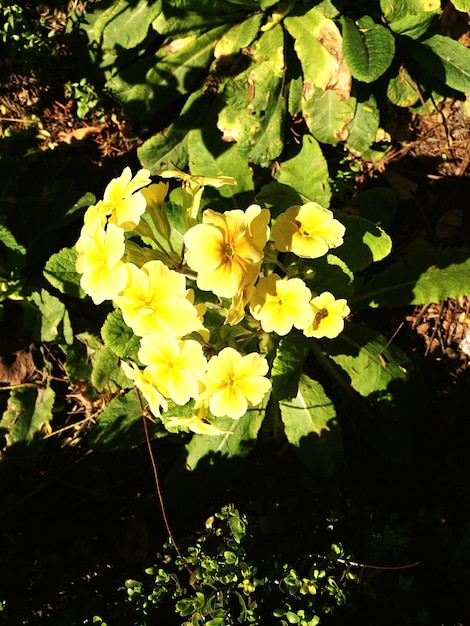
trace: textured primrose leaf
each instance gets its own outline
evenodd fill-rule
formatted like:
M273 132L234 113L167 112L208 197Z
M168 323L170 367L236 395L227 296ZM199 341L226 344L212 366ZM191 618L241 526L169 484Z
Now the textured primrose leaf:
M9 445L17 443L30 444L36 439L41 439L41 432L43 428L48 426L53 416L53 410L55 398L55 391L48 385L43 388L19 387L12 389L9 396L7 408L0 421L0 428L7 430L6 438Z
M137 150L137 154L142 166L150 170L151 174L155 174L162 170L185 169L188 160L187 145L187 135L193 127L202 127L207 112L208 98L202 89L195 92L188 98L180 114L168 128L158 133L143 143Z
M438 35L435 35L423 41L421 46L416 46L413 48L415 56L420 63L424 65L431 72L451 88L466 93L470 92L470 49L464 45L446 36ZM423 55L423 47L427 53Z
M380 261L390 253L392 248L392 243L391 239L380 227L366 219L361 217L340 214L336 217L346 226L346 231L343 244L334 250L335 255L341 258L354 273L360 271L374 262Z
M236 144L228 144L221 139L216 129L210 127L206 129L192 129L188 135L188 155L191 174L215 177L222 175L231 176L236 179L238 185L225 185L219 188L219 193L224 197L232 197L240 192L249 191L254 188L252 172L246 159L241 156Z
M441 11L440 4L440 0L380 0L381 7L385 18L391 30L395 33L416 39L422 36L429 28L436 15Z
M364 154L376 140L380 117L375 96L372 94L365 100L358 99L354 118L347 124L348 134L346 145L349 151L356 156L360 156Z
M308 135L304 135L302 139L302 147L299 153L292 158L281 163L276 174L276 178L278 182L289 186L301 195L305 201L315 201L324 207L328 207L331 197L331 193L328 181L329 174L326 160L317 141L312 137Z
M139 339L125 323L120 310L117 309L108 314L102 328L101 334L105 345L116 355L122 358L128 358L136 360L140 344Z
M69 345L73 343L73 333L71 328L69 316L64 304L56 297L48 293L45 289L41 289L41 292L37 291L32 294L31 298L41 313L40 320L40 340L44 342L48 342L64 340Z
M332 90L321 91L316 89L313 97L308 100L302 99L302 110L305 120L310 131L318 141L328 144L335 145L340 141L346 140L348 132L347 124L353 119L356 107L356 100L353 98L343 100L338 93Z
M332 402L328 397L320 383L302 373L299 383L298 392L293 399L281 401L280 408L286 436L305 467L314 474L325 476L330 476L336 473L341 467L343 463L343 456L341 431L336 419L336 411Z
M229 418L217 418L216 424L224 429L225 433L217 436L199 435L193 437L186 447L187 453L186 464L191 470L195 469L199 462L205 458L211 463L211 457L221 456L225 458L231 458L239 456L244 456L253 448L265 414L266 401L259 407L249 409L247 413L237 420Z
M446 248L441 249L425 248L407 254L381 272L375 274L371 280L363 284L356 292L354 303L354 308L363 308L367 306L377 306L394 307L415 304L438 303L448 298L455 298L470 294L470 250L466 249Z
M130 4L127 0L120 0L113 9L112 15L104 28L102 35L104 48L109 49L117 47L128 49L134 48L144 40L153 21L157 16L161 10L161 0L139 0Z
M94 388L99 391L105 391L115 392L123 389L130 388L132 384L125 374L120 365L120 360L112 350L106 346L102 346L94 355L94 361L91 376L91 382Z
M183 96L198 88L212 61L215 42L228 28L224 25L199 34L193 34L171 41L157 51L153 57L146 56L110 79L106 85L113 95L128 106L130 113L133 117L153 116L170 111L182 101Z
M343 29L343 54L353 77L363 82L369 83L375 81L388 69L395 55L395 45L394 38L388 29L383 26L374 23L372 19L368 17L362 18L357 25L352 19L342 16L341 21Z
M280 154L283 148L283 133L286 105L283 93L284 53L284 42L282 26L278 25L260 36L252 46L251 53L253 63L245 71L233 78L227 79L223 93L226 104L219 113L217 125L225 141L237 143L240 154L252 162L264 166L269 166Z
M43 274L50 284L61 292L76 298L83 298L87 295L80 286L80 277L75 268L77 256L77 252L75 248L64 248L51 256L47 262L44 269Z
M316 8L312 8L302 15L285 17L284 24L294 40L294 48L301 63L304 79L304 87L306 100L314 87L325 90L337 77L342 58L341 47L341 34L335 23Z
M145 437L141 405L135 391L131 390L127 393L112 399L101 413L89 433L88 442L92 449L105 452L111 452L128 449L142 445L145 441ZM160 421L153 423L147 420L149 435L151 439L167 435Z
M419 98L419 94L417 86L415 82L405 68L401 66L398 71L397 74L390 79L387 89L387 98L394 104L401 107L409 107L415 104Z
M274 397L278 400L283 400L287 398L294 398L297 394L300 377L305 359L310 349L309 342L307 338L300 332L291 332L287 337L282 337L276 350L276 355L273 362L271 373Z
M215 58L222 58L237 54L244 48L248 47L254 40L260 28L263 16L261 13L255 13L243 21L231 27L228 31L223 34L215 45L214 54Z
M453 5L457 10L462 12L466 12L470 11L470 0L452 0Z

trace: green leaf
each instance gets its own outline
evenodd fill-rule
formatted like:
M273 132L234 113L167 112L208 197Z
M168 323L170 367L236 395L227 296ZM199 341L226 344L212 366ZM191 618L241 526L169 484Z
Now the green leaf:
M367 306L378 306L395 307L415 304L438 303L448 298L456 298L461 296L468 295L470 282L470 250L465 249L447 248L439 249L425 248L407 254L381 272L374 274L373 278L357 289L353 304L357 308L363 308Z
M4 245L9 249L20 254L22 256L26 255L26 248L22 245L18 243L15 237L12 232L8 229L6 225L0 223L0 242Z
M349 267L335 254L328 254L323 257L305 262L305 266L309 268L309 272L305 273L305 281L313 293L319 294L325 291L330 291L334 295L336 299L343 298L349 300L353 294L353 288L352 283L354 276ZM313 272L313 277L308 276Z
M76 298L84 298L86 294L80 286L80 280L81 276L77 272L75 268L77 256L77 252L75 248L64 248L51 256L45 266L43 273L45 277L51 285L63 293Z
M20 443L31 444L34 440L42 438L41 433L45 426L49 424L53 416L52 412L55 399L55 393L48 384L45 388L18 387L11 390L7 409L3 414L0 424L0 428L4 428L8 431L6 437L9 445Z
M290 206L302 204L302 199L298 193L288 185L280 183L276 181L271 181L271 182L263 186L255 198L260 205L271 210L272 217L276 217L281 213L287 210Z
M305 467L314 474L325 476L330 476L336 473L341 467L343 463L343 456L341 431L336 419L336 411L334 405L325 393L323 387L317 382L305 375L301 375L297 396L290 400L285 400L280 403L281 415L288 441L293 445L296 452Z
M111 452L128 449L142 445L145 441L145 434L141 406L136 393L133 390L125 394L112 399L99 416L89 433L88 442L92 449L105 452ZM160 421L154 424L147 420L149 435L151 439L167 434Z
M331 193L328 181L329 176L328 172L327 163L318 143L314 138L308 135L304 135L302 139L302 147L300 151L297 155L290 159L281 163L276 174L276 178L278 182L288 185L302 196L305 201L315 201L324 207L328 207L331 196Z
M353 97L344 101L337 92L332 90L328 90L324 91L316 89L313 96L308 100L302 100L302 109L306 123L310 131L319 142L335 145L340 141L344 141L348 135L347 124L353 119L356 107L356 101Z
M190 95L180 114L168 128L158 133L143 143L137 150L137 154L142 166L150 170L153 175L165 169L170 170L176 169L184 170L188 162L187 145L187 137L191 129L195 127L203 127L203 121L207 113L207 105L211 101L203 88Z
M387 89L387 96L392 103L401 107L407 107L411 106L417 102L419 98L419 93L418 88L411 76L402 65L398 70L397 74L390 79Z
M164 112L170 112L183 101L183 97L198 88L212 61L215 42L219 36L225 32L227 26L220 26L202 34L192 34L178 40L170 42L158 50L153 57L146 56L126 68L126 73L122 72L116 75L107 82L106 87L122 102L128 104L131 115L136 118L144 116L153 117Z
M281 339L277 348L271 371L271 376L274 396L278 400L283 400L287 398L294 398L297 394L299 381L305 359L310 349L309 342L303 334L295 331L286 336Z
M346 228L343 244L334 250L334 254L341 258L354 273L360 271L374 262L380 261L390 253L392 248L392 242L390 237L378 226L366 219L355 216L349 216L342 213L337 215L337 219L343 223Z
M129 327L125 323L120 310L116 309L107 316L102 328L101 332L105 345L116 355L122 358L129 358L135 360L137 359L137 355L140 345L139 339Z
M356 156L362 156L376 140L377 134L379 127L380 114L378 109L376 100L374 95L370 94L365 100L358 98L354 118L348 125L348 135L346 145L349 151Z
M217 125L225 141L235 141L242 156L254 163L268 167L280 154L283 148L283 133L286 105L283 93L284 58L284 44L282 27L278 25L262 34L252 47L251 53L253 64L235 78L227 79L223 93L226 104L220 112Z
M413 47L414 54L418 61L426 67L426 69L432 73L443 82L453 89L466 93L470 92L470 49L464 45L448 37L440 35L435 35L423 41L421 45ZM427 54L422 54L423 47Z
M302 15L285 17L284 24L294 40L294 47L302 66L305 94L311 93L313 86L324 90L332 83L337 76L339 67L338 54L341 50L341 35L335 23L316 8L312 8Z
M105 49L119 48L130 49L134 48L144 40L148 32L150 26L161 10L161 0L154 1L144 0L139 0L131 3L127 0L121 0L112 7L112 13L109 14L109 19L102 33L102 44Z
M220 135L214 127L208 128L191 130L188 135L188 156L190 164L190 172L195 175L202 175L212 177L222 175L233 176L237 181L237 185L223 185L218 192L224 197L232 197L241 192L253 190L253 175L246 159L241 156L236 145L221 141Z
M94 355L94 361L91 376L91 382L94 388L99 391L104 391L115 392L123 389L127 389L131 387L131 383L124 373L120 365L120 361L114 352L106 346L102 346Z
M71 328L69 316L64 304L56 297L48 293L44 288L39 292L34 292L30 298L38 308L41 314L40 321L40 340L44 342L60 341L62 340L69 345L73 343L73 333Z
M226 57L238 54L244 48L248 47L254 40L260 28L263 15L260 13L255 13L242 22L234 25L220 38L215 47L214 53L216 58L220 60Z
M466 12L470 11L470 0L452 0L453 5L457 10L462 12Z
M363 82L370 83L379 78L389 67L394 57L395 51L395 44L393 36L388 29L383 26L374 23L370 17L364 17L356 24L352 19L342 16L341 21L343 32L343 54L353 77Z
M216 424L225 430L225 433L218 436L195 435L186 446L187 453L186 465L193 470L201 460L207 457L210 462L219 455L225 458L244 456L253 448L264 417L266 403L260 406L249 410L240 419L236 420L227 417L217 418Z

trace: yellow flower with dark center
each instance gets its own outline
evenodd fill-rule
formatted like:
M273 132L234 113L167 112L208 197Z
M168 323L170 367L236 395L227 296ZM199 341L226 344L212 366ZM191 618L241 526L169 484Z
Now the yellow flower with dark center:
M314 202L309 202L301 206L299 205L292 206L278 217L271 231L275 248L282 252L292 252L301 258L318 258L327 253L329 249L342 245L345 228L343 224L335 219L331 211Z
M193 340L180 340L159 334L147 335L141 339L141 345L138 355L140 361L146 366L146 372L156 387L163 395L179 405L184 405L192 398L196 398L201 390L200 380L207 369L207 362L200 344Z
M123 230L114 225L110 224L106 229L99 227L95 229L92 236L86 235L81 236L77 242L76 247L78 254L76 265L77 272L82 274L80 282L82 288L93 300L94 304L99 304L106 300L114 299L127 285L127 274L126 265L122 260L125 251L124 234Z
M332 294L326 291L311 299L310 305L314 316L312 324L303 331L306 336L318 338L326 337L331 339L339 335L344 330L344 319L350 312L346 299L340 299L336 300Z
M264 332L275 332L280 335L286 335L292 328L303 329L309 326L313 321L313 311L309 304L312 296L310 290L300 278L282 279L275 273L260 279L252 291L250 299L250 309L254 318L260 321Z
M140 268L131 263L127 263L129 278L128 284L122 294L114 299L122 311L125 323L132 328L136 335L141 336L157 332L175 337L181 337L201 328L201 322L198 310L188 298L188 293L186 289L186 280L183 275L170 269L159 260L147 262Z
M263 256L263 249L269 236L268 224L270 215L268 210L252 205L245 212L239 209L218 213L208 208L203 215L203 223L194 226L187 231L184 237L184 242L186 247L185 260L192 269L197 272L197 285L201 290L210 291L221 297L230 298L242 290L244 286L255 281L260 269Z
M244 415L249 407L258 405L271 387L271 383L265 376L268 371L268 364L265 358L256 353L251 353L244 356L231 347L227 347L209 360L207 371L202 380L205 389L197 400L198 404L208 402L211 413L215 416L227 416L234 419L238 419Z

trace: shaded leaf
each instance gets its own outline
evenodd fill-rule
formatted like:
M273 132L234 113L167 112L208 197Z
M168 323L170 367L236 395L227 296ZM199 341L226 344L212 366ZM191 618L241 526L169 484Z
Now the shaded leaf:
M108 20L102 32L103 48L112 48L119 47L127 49L134 48L145 39L151 24L161 10L161 0L139 0L135 3L129 3L128 0L120 0L111 7L109 14L107 14Z
M428 71L436 72L436 76L442 80L450 87L456 90L466 93L470 92L470 50L464 45L446 36L438 35L435 35L423 41L421 46L416 46L414 49L419 61L431 64L427 66ZM418 51L422 46L432 53L422 56Z
M379 127L380 114L378 109L376 100L374 95L370 94L366 100L358 98L354 118L348 124L348 135L346 145L349 151L356 156L362 156L376 140L377 134Z
M0 428L4 428L8 431L6 437L9 445L20 443L31 444L33 440L40 439L43 428L49 424L53 416L52 412L55 399L55 393L49 385L43 388L20 387L13 389L10 393L7 408L0 421Z
M286 436L305 467L314 474L325 476L330 476L336 473L341 467L343 463L343 456L341 431L336 419L336 411L332 402L326 395L322 386L316 381L303 374L300 378L297 396L290 400L283 400L280 404L280 410Z
M103 346L95 353L93 361L93 368L91 374L91 382L94 388L99 391L107 391L114 392L131 387L131 383L124 373L120 365L120 360L112 350L106 346Z
M64 304L56 297L48 293L44 288L39 292L34 292L30 298L38 308L41 314L40 319L40 341L46 342L59 341L64 341L69 345L73 343L73 333L71 328L69 316Z
M271 371L271 376L274 396L278 400L282 400L295 397L298 391L298 386L304 362L310 348L308 339L302 333L294 331L287 336L281 339L277 348Z
M372 263L382 260L391 252L392 246L391 238L377 225L363 218L355 216L350 216L340 213L335 217L345 225L346 229L343 244L334 250L334 254L341 258L352 271L356 272L360 271Z
M381 306L394 307L415 304L438 303L445 299L468 295L470 287L470 250L465 249L445 248L439 249L425 248L407 254L381 272L374 274L373 278L357 288L354 303L355 308L362 308L366 306Z

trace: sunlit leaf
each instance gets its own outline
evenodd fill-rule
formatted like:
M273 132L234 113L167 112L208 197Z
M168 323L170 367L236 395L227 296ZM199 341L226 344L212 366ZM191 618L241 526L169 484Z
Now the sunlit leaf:
M153 21L161 10L161 0L139 0L135 3L131 3L127 0L120 0L111 7L108 20L103 30L102 35L103 44L104 48L114 48L118 46L127 49L135 47L144 40Z
M86 294L80 286L80 277L75 268L77 256L77 252L75 248L64 248L51 256L47 262L44 269L44 275L51 285L63 293L76 298L84 298Z
M8 430L6 436L9 446L18 443L30 444L35 440L41 440L43 429L48 426L53 416L52 412L55 399L55 391L48 385L43 388L19 387L11 390L7 408L0 421L0 428Z
M359 20L357 24L350 18L342 16L341 21L343 29L343 53L353 77L367 83L373 82L387 70L393 59L395 52L395 44L393 36L387 28L374 22L371 18L367 16Z
M121 311L117 309L107 316L101 332L105 345L116 355L123 358L127 358L136 359L137 353L140 346L140 342L138 337L133 332L124 322Z
M343 214L338 214L338 219L346 226L346 230L343 244L333 251L334 253L344 261L351 270L355 272L360 271L372 263L379 261L386 257L390 252L392 248L392 242L390 236L386 233L378 226L366 219L355 216L350 216Z
M375 142L379 125L380 115L375 97L372 93L365 100L358 98L354 118L348 124L348 135L346 143L347 148L356 156L361 156Z
M300 151L296 156L281 163L276 175L276 178L278 182L288 185L302 196L307 201L311 200L317 202L326 208L329 204L331 194L328 179L328 167L324 156L317 141L312 137L308 135L304 135L302 139L302 147Z
M308 100L302 100L302 110L308 127L310 131L319 142L335 145L340 141L345 141L349 133L347 124L353 119L356 107L356 101L353 97L346 100L341 99L337 92L332 90L320 91L322 90L315 90L314 95Z

